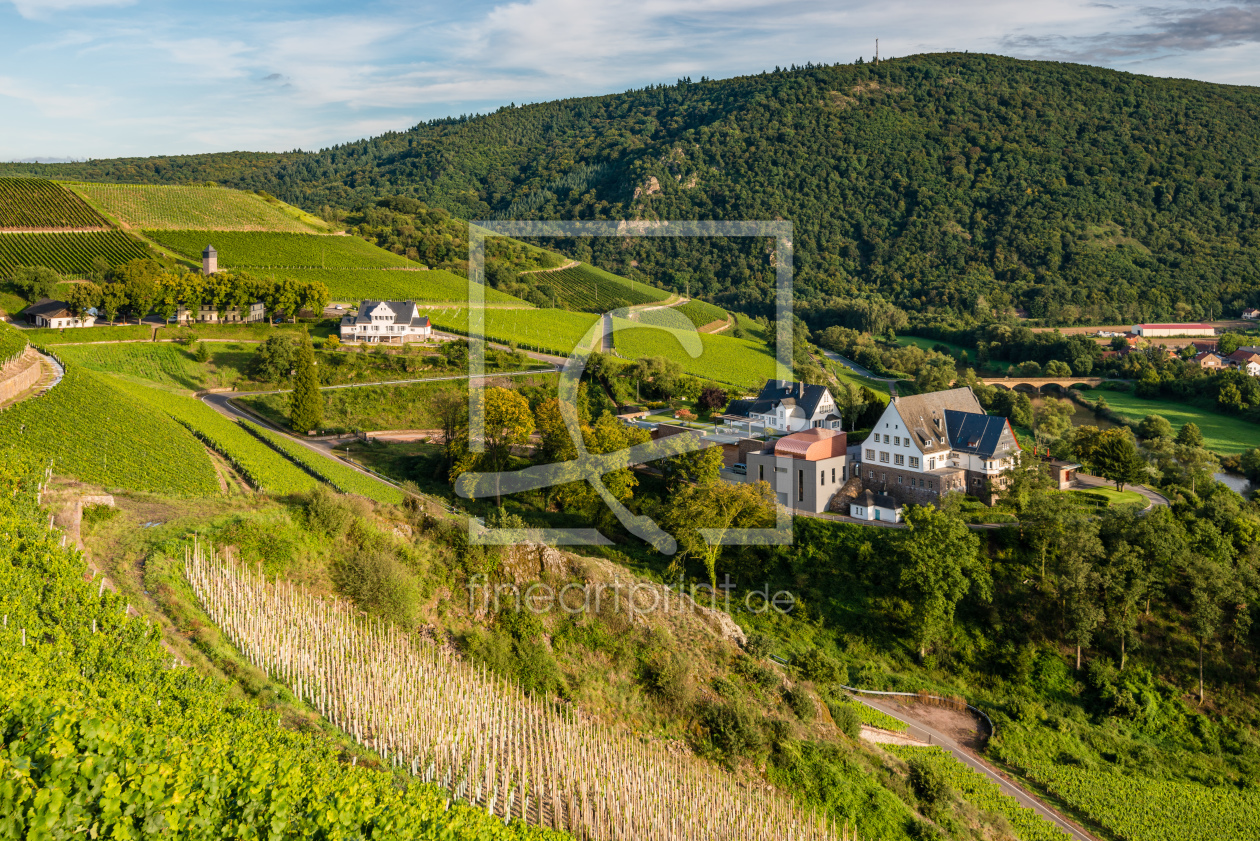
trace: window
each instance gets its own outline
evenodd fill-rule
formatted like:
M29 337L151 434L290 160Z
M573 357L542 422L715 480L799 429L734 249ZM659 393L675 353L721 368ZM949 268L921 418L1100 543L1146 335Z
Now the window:
M910 456L909 461L909 467L918 469L920 465L920 459L916 456Z
M834 467L832 468L831 469L831 480L832 484L835 484L836 480L836 472Z
M875 457L875 451L872 449L865 449L865 457L867 461L874 461Z
M868 478L872 480L876 477L873 470L869 470L868 473Z
M899 466L904 466L905 460L905 456L899 453L894 455L894 463Z
M843 467L842 468L842 481L847 481L847 466Z
M889 453L885 451L881 451L879 454L879 461L882 463L889 463Z
M900 446L901 444L901 440L900 436L896 436L894 440L895 445Z
M886 444L890 443L890 437L888 434L884 434L883 438L883 442Z
M899 475L898 475L897 479L898 481L898 485L903 484L903 477Z
M880 481L882 482L886 482L887 480L887 476L886 472L881 472L880 477Z
M821 469L820 474L820 486L825 486L826 482L826 471Z
M803 469L798 470L798 501L804 501L804 489L805 485L803 475Z
M764 481L764 465L759 463L758 468L758 481Z

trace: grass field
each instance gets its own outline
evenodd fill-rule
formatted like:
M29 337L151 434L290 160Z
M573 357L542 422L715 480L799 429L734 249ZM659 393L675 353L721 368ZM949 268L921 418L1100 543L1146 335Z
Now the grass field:
M1164 417L1177 429L1189 422L1195 423L1203 434L1206 448L1223 455L1236 454L1260 445L1260 426L1237 418L1219 414L1184 404L1155 399L1150 400L1136 396L1133 392L1096 389L1081 392L1088 399L1096 399L1099 395L1103 396L1112 411L1134 422L1139 422L1148 415L1155 414Z
M826 369L834 375L840 382L852 384L860 388L865 387L874 392L885 405L891 399L887 383L857 375L846 367L820 357Z
M54 472L69 475L108 488L121 488L186 497L210 496L221 492L216 472L203 446L186 428L167 415L134 401L109 377L71 366L62 382L42 396L19 403L0 413L0 446L11 446L47 465L51 461Z
M302 282L320 281L328 288L331 302L357 303L365 299L412 300L422 302L467 303L467 279L444 270L408 271L393 269L344 269L284 269L266 270L265 275L277 278L290 278ZM487 286L484 290L484 299L487 304L511 304L523 307L533 306Z
M110 342L152 339L153 325L131 325L99 326L68 329L44 328L25 329L23 332L32 344L46 346L100 342Z
M959 345L946 341L914 336L906 336L898 335L897 344L904 346L915 346L925 350L930 350L935 346L942 346L948 349L949 354L953 356L956 360L961 359L963 353L967 354L967 359L973 362L977 354L974 349L968 350Z
M239 231L267 231L301 233L326 233L330 227L321 220L293 206L248 192L219 187L76 183L68 186L129 229L177 229Z
M536 272L521 276L527 282L539 286L549 286L554 292L557 303L564 308L587 312L607 312L615 309L664 300L669 297L669 293L641 283L621 277L587 264L581 264L575 267L544 272Z
M0 178L0 229L52 228L57 229L108 227L108 223L79 197L56 182L33 178Z
M635 322L619 320L614 340L617 352L624 358L631 359L660 356L677 361L688 374L748 389L758 388L774 375L774 357L763 344L747 339L737 339L723 335L695 334L700 340L702 352L698 358L692 358L679 339L683 331L640 327Z
M101 257L113 265L119 265L133 259L155 256L141 243L120 231L98 231L92 232L42 233L0 233L0 275L4 275L21 266L44 266L64 275L82 275L93 271L93 258Z
M218 253L218 265L223 268L265 269L280 268L421 268L417 264L356 237L344 236L323 236L311 233L279 233L197 230L145 230L145 236L190 259L199 261L206 244L212 245Z
M565 356L569 355L599 317L595 315L554 309L536 310L514 309L486 309L485 313L484 334L488 339L505 343L514 341L520 348ZM466 335L468 331L468 309L451 307L427 310L435 329Z
M1118 492L1113 489L1102 487L1085 490L1075 490L1066 492L1085 504L1100 507L1115 507L1125 505L1137 504L1145 507L1149 501L1141 494L1135 491L1128 491Z
M708 302L693 299L676 309L691 321L697 329L719 321L725 322L728 317L727 312L721 308Z
M243 344L216 342L206 345L212 354L209 363L200 363L193 357L192 348L169 342L141 343L64 345L58 347L57 353L64 362L100 372L112 374L170 389L195 391L209 388L228 387L241 377L257 348L257 344Z

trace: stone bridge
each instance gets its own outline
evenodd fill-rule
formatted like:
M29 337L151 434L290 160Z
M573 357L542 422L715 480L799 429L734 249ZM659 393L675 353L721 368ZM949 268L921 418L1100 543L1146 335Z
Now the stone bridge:
M988 377L979 379L985 384L1003 387L1009 389L1015 389L1019 386L1028 386L1039 392L1044 386L1053 385L1066 389L1079 386L1096 387L1105 381L1100 377L1026 377L1014 376L1012 377Z

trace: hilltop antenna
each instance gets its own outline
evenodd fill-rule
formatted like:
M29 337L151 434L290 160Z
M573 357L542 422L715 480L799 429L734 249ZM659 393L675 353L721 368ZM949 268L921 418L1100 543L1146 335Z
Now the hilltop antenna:
M877 38L875 42L876 46L875 49L875 63L878 64L879 62L879 39Z

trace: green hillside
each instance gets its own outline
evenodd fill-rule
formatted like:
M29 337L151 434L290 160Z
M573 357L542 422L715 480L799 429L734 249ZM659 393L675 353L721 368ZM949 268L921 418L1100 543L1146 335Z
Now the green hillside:
M328 232L328 225L321 220L270 196L218 187L97 184L71 184L72 189L128 228L141 229L206 229L242 231L268 231L303 233Z
M0 229L84 228L107 227L107 222L80 198L67 190L63 186L43 179L27 178L6 179L0 177Z
M308 233L275 233L208 230L145 230L147 237L187 257L199 260L206 245L212 245L218 251L218 264L224 268L382 268L386 267L421 268L417 264L355 237L341 236L320 236Z
M331 301L356 302L366 298L431 302L467 302L467 279L443 270L428 271L366 268L339 268L335 269L269 269L264 272L269 277L294 279L299 282L321 282L328 288ZM529 306L524 301L491 288L485 288L484 295L486 304Z
M95 270L93 262L98 257L113 265L119 265L133 259L153 256L144 245L121 231L97 231L91 232L41 233L0 233L0 277L20 266L44 266L66 275L81 275Z
M587 264L581 264L571 267L520 275L520 281L532 286L560 307L576 311L601 312L664 300L669 297L667 292L621 277Z

